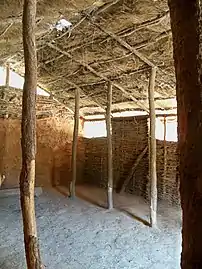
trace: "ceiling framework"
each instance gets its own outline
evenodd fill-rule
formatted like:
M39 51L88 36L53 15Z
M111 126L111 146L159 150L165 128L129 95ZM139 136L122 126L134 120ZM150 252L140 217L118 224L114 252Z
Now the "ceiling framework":
M106 110L107 96L107 85L109 81L113 86L112 112L139 110L149 112L148 99L148 87L149 75L151 68L156 67L157 71L155 91L156 108L166 113L176 110L176 102L170 100L175 100L175 78L172 53L172 39L167 1L137 0L138 1L124 0L108 1L104 0L94 1L75 0L70 3L66 1L58 1L57 5L52 1L43 1L38 2L37 28L38 74L39 86L50 92L55 102L61 103L72 113L74 109L74 90L79 88L81 95L81 112L83 116L102 113ZM21 32L21 8L15 17L12 17L13 12L3 7L3 12L0 18L0 33L1 39L0 43L2 64L9 62L11 67L20 74L24 74L22 43L20 36ZM52 26L61 16L62 12L62 17L70 21L73 26L69 31L57 32ZM13 0L11 9L17 8Z

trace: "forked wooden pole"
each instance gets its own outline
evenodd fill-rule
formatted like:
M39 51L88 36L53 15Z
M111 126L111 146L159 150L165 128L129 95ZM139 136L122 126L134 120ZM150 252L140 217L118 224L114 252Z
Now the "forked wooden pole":
M149 89L148 93L149 101L150 123L149 136L149 151L150 149L149 156L149 172L151 184L150 188L151 194L151 198L150 196L151 201L150 208L150 221L151 227L155 227L157 224L157 183L156 162L156 140L155 136L156 126L155 103L154 96L155 81L156 73L156 68L152 67L150 76L149 81Z
M72 160L71 164L72 170L72 180L70 186L70 197L74 198L76 194L75 195L75 191L77 172L77 146L78 142L79 126L79 110L80 104L79 106L80 100L80 92L79 88L76 88L75 91L75 104L74 123L74 130L73 135L72 154Z
M27 269L39 269L43 268L41 263L36 224L35 213L34 193L35 181L35 168L36 146L36 100L37 78L37 60L35 40L36 3L36 0L24 0L23 17L23 42L25 66L25 78L23 91L22 112L22 137L21 141L22 151L22 168L20 176L20 191L22 214L23 220L25 249L27 265Z
M107 138L108 162L108 209L113 209L113 162L112 143L112 134L111 115L112 97L112 85L109 81L108 86L107 102L106 119Z

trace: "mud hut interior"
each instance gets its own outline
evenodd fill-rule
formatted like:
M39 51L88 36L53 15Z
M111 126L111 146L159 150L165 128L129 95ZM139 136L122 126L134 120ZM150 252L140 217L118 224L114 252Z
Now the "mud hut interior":
M173 41L170 20L170 13L167 1L161 0L90 0L54 1L38 0L37 6L35 30L37 58L36 123L36 146L35 205L39 243L44 266L48 268L94 269L99 268L131 268L175 269L180 268L181 236L181 214L178 171L179 159L177 137L177 116L176 81L173 54ZM0 181L0 246L0 269L25 269L25 256L23 248L23 233L19 197L19 181L22 164L21 139L22 101L25 70L22 32L23 0L0 2Z

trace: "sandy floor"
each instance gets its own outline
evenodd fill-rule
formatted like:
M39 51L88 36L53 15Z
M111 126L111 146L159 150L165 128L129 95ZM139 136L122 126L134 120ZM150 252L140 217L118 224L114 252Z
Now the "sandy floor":
M178 269L180 261L180 247L181 243L180 226L180 214L179 210L160 205L158 217L159 229L152 229L123 212L126 210L140 218L147 220L148 216L148 206L139 198L132 196L115 196L116 210L109 211L79 199L73 201L54 191L49 191L36 198L36 204L38 227L42 255L45 266L49 269L122 269ZM21 216L18 197L0 198L0 269L25 269L23 242ZM77 191L84 196L91 192L91 199L99 201L99 204L105 204L105 193L94 189L86 190L86 188L81 188Z

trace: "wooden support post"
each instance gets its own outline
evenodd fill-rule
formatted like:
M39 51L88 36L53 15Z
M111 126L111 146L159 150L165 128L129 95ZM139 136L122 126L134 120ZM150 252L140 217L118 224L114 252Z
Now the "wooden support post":
M167 130L166 126L167 128L167 120L165 115L164 117L164 139L163 154L163 178L162 195L166 194L165 193L165 185L167 170L167 142L166 140Z
M156 73L156 69L154 66L151 70L151 72L149 80L149 89L148 93L149 101L150 121L149 145L149 151L150 149L149 156L149 172L151 184L150 187L151 195L150 200L151 198L150 211L150 221L151 227L155 227L157 223L157 218L156 214L157 210L157 183L156 162L156 140L155 136L156 128L156 123L155 106L154 93L155 81Z
M202 231L202 219L201 215L202 209L202 167L201 163L202 149L202 144L201 142L202 134L202 47L201 36L202 38L202 23L201 19L202 9L201 1L190 1L172 0L168 0L170 11L171 25L173 37L174 57L176 80L177 107L178 119L179 158L180 160L179 170L180 174L180 189L182 213L182 240L181 269L202 268L202 249L201 245Z
M107 138L108 160L108 209L113 209L113 162L112 143L112 134L111 115L112 97L112 85L109 81L108 86L107 102L106 119Z
M2 93L2 99L5 99L6 97L6 90L10 89L9 88L10 74L10 65L8 62L6 65L6 73L5 84L5 88L3 88Z
M49 43L46 45L53 49L61 53L61 54L65 55L71 59L76 63L84 67L92 73L107 82L111 82L112 86L116 87L118 89L123 92L124 95L128 98L132 99L138 106L140 108L148 112L148 108L142 103L138 102L138 101L134 96L129 93L118 83L113 82L108 79L107 77L102 74L98 72L93 68L89 65L80 60L75 59L71 54L58 48L58 47L50 43Z
M123 184L120 191L121 195L125 190L126 188L129 183L135 172L135 170L142 159L146 153L148 149L148 146L146 146L141 153L140 153L135 161L134 165L132 167L131 171L129 175L125 180L123 183Z
M24 238L27 267L29 269L42 269L37 233L35 214L34 192L35 182L35 167L36 145L36 100L37 78L37 60L35 40L36 3L36 0L24 0L23 17L23 42L25 66L25 79L23 91L22 110L22 137L21 141L22 151L22 168L20 176L20 193L24 232Z
M77 171L77 146L78 142L79 126L79 115L80 91L77 87L75 90L75 105L74 122L74 129L73 136L72 153L72 161L71 165L72 169L72 180L70 186L70 197L74 198L75 196L75 191Z
M7 63L6 66L6 76L5 85L7 89L9 89L10 79L10 63Z

